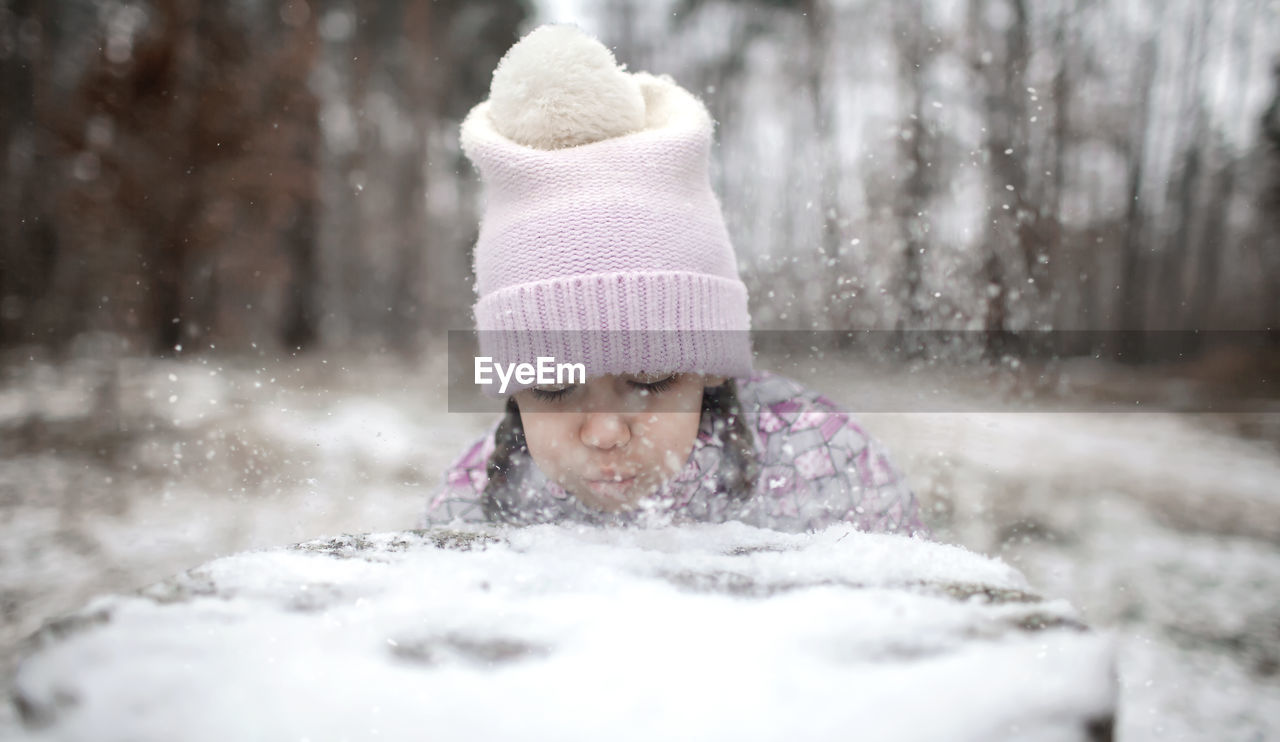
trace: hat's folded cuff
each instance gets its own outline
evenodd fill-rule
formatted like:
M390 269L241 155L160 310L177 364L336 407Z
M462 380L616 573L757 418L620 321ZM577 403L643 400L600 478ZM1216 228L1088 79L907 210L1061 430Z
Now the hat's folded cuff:
M517 285L485 295L475 307L480 357L509 369L519 364L554 368L559 364L581 364L587 379L607 374L683 372L738 376L750 374L752 361L746 289L742 282L711 275L681 272L599 274L561 278ZM485 393L509 393L545 382L518 383L513 377L504 391L486 384Z

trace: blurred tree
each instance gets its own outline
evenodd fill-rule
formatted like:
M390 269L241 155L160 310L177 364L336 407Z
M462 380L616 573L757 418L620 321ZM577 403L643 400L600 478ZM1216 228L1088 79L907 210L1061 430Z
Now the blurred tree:
M330 342L378 339L395 348L413 351L427 335L449 328L470 327L470 250L477 235L477 182L457 143L457 128L470 107L487 96L491 74L502 54L517 40L519 29L532 10L521 0L490 0L486 2L399 0L360 0L350 3L335 1L327 4L329 22L350 29L332 36L324 68L338 83L327 92L325 104L335 131L350 131L330 140L330 187L326 191L333 244L327 254Z
M1026 322L1014 319L1015 310L1033 306L1039 289L1034 284L1038 261L1044 247L1036 234L1041 207L1032 201L1027 170L1032 154L1028 125L1027 88L1030 30L1028 10L1024 0L970 0L969 31L975 53L971 61L982 88L979 93L985 124L984 157L991 170L987 195L984 243L988 252L983 268L983 277L987 284L987 307L985 327L993 344L989 350L998 356L1002 351L999 342L1006 330L1029 329ZM1021 254L1022 266L1017 266L1012 257ZM992 23L992 15L1001 18L1001 24Z
M23 0L0 5L0 81L7 105L0 109L0 266L0 346L32 341L64 344L86 330L114 331L162 354L182 345L300 348L365 336L410 350L421 333L459 324L470 306L469 251L477 221L458 211L472 210L477 195L457 177L466 163L456 144L456 127L471 105L486 96L490 73L530 12L522 0L468 2L301 0L206 3L187 0L46 4ZM329 114L353 111L357 140L344 159L332 157L333 140L321 132L322 108ZM320 190L326 167L357 189ZM340 216L338 241L327 230L331 210ZM429 199L427 173L440 177ZM335 74L350 82L344 89L330 85ZM355 331L326 337L327 330L345 326ZM345 46L355 52L336 60L332 52ZM367 183L373 197L358 198Z
M1126 346L1122 354L1130 359L1141 354L1141 339L1137 332L1146 329L1146 265L1144 243L1148 221L1143 193L1146 179L1150 142L1148 132L1152 129L1151 88L1156 69L1157 45L1156 40L1148 40L1139 49L1135 87L1137 94L1136 109L1133 116L1130 136L1126 143L1127 174L1126 179L1126 213L1123 226L1125 238L1122 255L1122 268L1118 290L1120 294L1120 330L1125 331Z
M1183 44L1188 68L1179 87L1179 157L1182 166L1180 177L1170 185L1170 200L1174 206L1172 217L1175 227L1160 253L1160 259L1154 287L1173 300L1160 297L1159 303L1173 308L1163 319L1180 324L1186 315L1187 306L1184 300L1190 293L1188 269L1192 241L1201 242L1209 237L1203 230L1203 212L1200 202L1203 197L1199 192L1208 164L1208 113L1200 102L1205 94L1204 85L1207 54L1207 28L1212 14L1212 3L1201 3L1195 21L1186 25ZM1175 329L1167 326L1159 329Z
M1265 165L1263 193L1260 200L1265 221L1260 234L1263 275L1266 280L1265 295L1270 298L1262 319L1265 326L1272 331L1271 339L1280 345L1280 333L1275 332L1280 326L1280 62L1272 67L1273 92L1269 104L1261 118L1262 143Z
M1223 255L1229 249L1232 238L1230 216L1241 190L1242 172L1247 173L1243 154L1235 152L1222 129L1209 126L1208 113L1202 113L1201 139L1210 165L1210 173L1199 193L1198 205L1204 212L1200 237L1187 260L1191 277L1187 300L1180 320L1183 326L1195 327L1213 312L1214 305L1218 303L1223 273ZM1228 69L1232 78L1251 83L1254 38L1253 27L1259 20L1260 4L1254 5L1250 13L1239 3L1232 5L1224 23L1226 37L1230 39L1232 47ZM1245 95L1232 96L1233 104L1231 118L1238 121L1247 119ZM1263 308L1260 318L1265 322L1268 308Z
M50 196L56 180L49 148L49 134L35 119L37 99L48 94L53 49L57 46L59 25L53 22L53 7L33 0L17 0L0 6L0 125L0 346L23 342L48 343L56 334L42 310L41 299L53 284L59 249Z
M245 21L227 6L183 0L154 0L142 16L140 6L123 6L115 12L136 11L132 22L108 17L98 52L90 58L70 99L48 103L36 114L41 125L57 137L56 154L72 164L56 202L60 237L71 250L59 267L76 274L88 254L102 271L64 285L70 295L109 314L111 297L124 306L124 328L80 317L68 322L68 333L87 326L140 330L157 352L167 352L195 338L259 341L266 308L268 333L284 332L297 344L313 337L305 296L297 297L289 320L271 294L280 292L291 265L305 267L316 196L314 158L316 138L315 100L305 85L315 47L314 21L302 12L273 43L255 44Z
M1280 321L1280 282L1274 223L1278 185L1261 197L1275 154L1257 157L1258 77L1276 38L1263 1L1058 0L1048 5L1015 0L917 1L893 5L807 0L614 0L590 7L620 60L670 73L704 98L718 123L714 173L761 326L846 327L1126 328L1235 326ZM360 346L414 350L440 329L470 325L470 253L478 225L479 185L457 144L457 123L487 92L491 72L535 8L524 0L244 0L224 4L182 0L6 0L0 11L0 345L34 342L63 346L85 331L104 330L129 337L136 348ZM1263 136L1274 136L1276 113L1264 117Z
M897 213L902 259L901 309L895 328L901 330L920 330L928 327L928 300L925 295L923 270L931 242L929 231L929 203L934 187L930 171L935 156L936 134L927 123L925 68L936 51L934 30L921 22L924 10L919 0L905 0L895 5L893 29L898 56L899 74L904 83L908 102L900 136L903 164L906 170L901 196L897 200ZM924 348L912 342L912 354L924 353ZM920 337L915 332L909 337Z

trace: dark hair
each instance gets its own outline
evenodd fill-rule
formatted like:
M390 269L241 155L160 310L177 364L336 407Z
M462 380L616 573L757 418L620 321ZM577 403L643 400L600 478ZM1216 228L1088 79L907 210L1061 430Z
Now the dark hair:
M760 471L754 448L754 437L741 408L735 380L729 379L721 385L704 389L701 411L704 420L710 419L713 434L723 442L724 455L717 478L717 493L722 493L735 500L746 500L753 491ZM482 509L487 521L509 523L518 521L517 502L509 482L516 454L527 454L528 448L518 406L514 398L508 397L505 414L495 432L495 448L486 465L487 481L481 500Z

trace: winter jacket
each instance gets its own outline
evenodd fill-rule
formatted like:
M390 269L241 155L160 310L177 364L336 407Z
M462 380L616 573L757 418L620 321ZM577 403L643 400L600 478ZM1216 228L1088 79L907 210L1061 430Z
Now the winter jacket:
M933 537L921 519L917 498L888 458L885 449L847 413L839 412L832 401L787 378L767 372L737 379L739 401L755 435L755 452L761 468L753 491L746 498L732 498L717 490L718 472L724 451L705 414L685 469L630 511L608 514L585 505L541 472L526 452L514 455L508 481L518 493L516 519L520 523L575 522L605 524L741 521L751 525L791 532L819 529L837 522L847 522L864 531ZM443 487L430 500L422 525L485 520L481 502L487 480L486 465L494 447L494 425L468 448L444 474Z

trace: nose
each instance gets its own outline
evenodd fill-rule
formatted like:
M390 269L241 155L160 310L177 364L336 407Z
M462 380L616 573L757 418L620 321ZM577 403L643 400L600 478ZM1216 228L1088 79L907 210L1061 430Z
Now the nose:
M587 413L580 431L580 437L585 444L592 447L603 449L611 449L624 446L631 440L631 433L629 425L619 415L610 413Z

